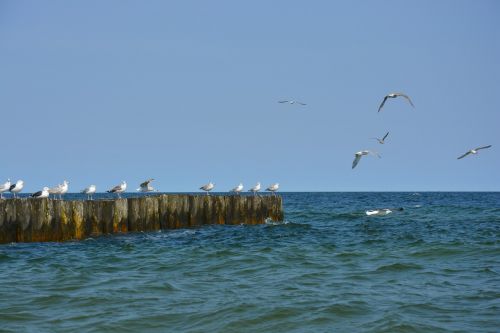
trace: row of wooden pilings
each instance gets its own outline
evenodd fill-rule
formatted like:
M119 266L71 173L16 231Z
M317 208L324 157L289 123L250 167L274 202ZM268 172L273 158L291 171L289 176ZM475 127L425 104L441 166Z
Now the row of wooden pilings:
M61 241L93 237L105 234L184 228L212 224L262 224L268 219L275 221L283 220L282 198L278 196L229 196L215 195L211 196L199 195L177 195L164 194L159 195L109 200L73 200L67 201L47 199L33 199L29 198L0 200L0 243L21 242Z

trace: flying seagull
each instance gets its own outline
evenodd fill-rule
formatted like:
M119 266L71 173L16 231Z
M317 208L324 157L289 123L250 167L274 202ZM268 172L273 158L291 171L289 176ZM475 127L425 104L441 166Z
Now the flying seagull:
M11 185L9 189L9 191L13 194L14 198L16 198L16 194L22 191L22 190L24 186L24 181L22 180L18 180L16 183Z
M271 185L265 190L268 191L272 192L273 195L275 195L275 193L279 188L279 183L275 183Z
M492 145L486 145L488 146L484 146L469 150L469 151L457 158L457 159L461 159L471 154L477 154L479 150L484 149L486 149L492 147Z
M155 180L153 179L149 179L140 184L140 186L137 190L137 191L144 192L152 192L156 191L151 185L150 183Z
M239 195L243 189L244 188L242 183L240 183L240 184L231 190L231 192L232 192Z
M356 167L360 160L362 156L370 154L374 155L380 158L380 155L377 153L372 152L368 150L364 150L355 153L355 158L353 161L352 165L352 169L354 169Z
M9 190L11 186L11 183L9 178L5 183L0 185L0 199L3 199L3 192L9 191Z
M291 100L281 100L283 101L279 101L277 102L282 104L286 103L291 104L291 105L296 104L304 106L308 104L300 102L299 101Z
M92 200L92 196L96 191L96 187L95 185L91 185L81 191L81 193L87 194L87 200Z
M409 96L405 94L401 93L391 93L387 95L386 95L383 100L378 109L378 112L380 112L386 102L388 98L392 98L403 97L408 100L408 101L413 108L414 106Z
M199 188L204 191L205 191L207 196L209 195L209 191L211 191L215 186L215 184L209 181L209 183L204 185Z
M256 182L258 183L253 187L249 189L249 192L253 192L254 195L256 195L259 190L260 192L261 186L260 182Z
M36 198L48 198L49 196L49 189L48 187L44 187L42 191L39 191L31 195L31 197Z
M380 144L384 144L385 142L385 140L389 134L389 132L387 132L382 139L378 138L370 138L373 139L377 140Z
M121 181L123 182L119 185L118 185L107 191L109 193L116 193L119 199L120 198L121 198L120 194L124 192L126 192L125 191L127 187L127 183L125 181Z

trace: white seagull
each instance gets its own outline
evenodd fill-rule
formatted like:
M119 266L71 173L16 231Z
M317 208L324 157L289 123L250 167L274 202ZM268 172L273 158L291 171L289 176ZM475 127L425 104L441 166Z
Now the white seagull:
M209 195L209 191L211 191L215 186L215 184L209 181L209 183L204 185L199 188L204 191L205 191L207 196Z
M244 188L242 183L240 183L240 184L231 190L231 192L235 193L239 195L242 192L243 188Z
M384 144L385 142L385 140L389 134L389 132L387 132L382 139L378 138L370 138L373 139L377 140L380 144Z
M380 112L386 102L388 98L392 98L403 97L408 100L408 101L413 108L414 106L409 96L403 93L391 93L387 95L386 95L383 100L378 109L378 112Z
M24 186L24 181L22 180L18 180L16 183L11 185L9 189L9 191L13 194L14 198L16 198L16 194L22 191L22 190Z
M95 185L91 185L81 191L81 193L87 194L87 200L91 200L93 199L92 196L96 191L96 187Z
M54 187L49 189L49 194L53 194L55 198L58 194L59 195L59 199L62 200L62 195L64 195L68 190L68 186L69 182L65 180L64 180L63 184L58 184L58 185Z
M256 182L258 183L253 187L249 189L249 192L253 192L254 195L256 195L259 190L260 192L261 186L260 182Z
M477 154L479 150L484 149L486 149L492 147L492 145L486 145L488 146L484 146L469 150L469 151L457 158L457 159L461 159L471 154Z
M155 180L153 179L149 179L140 184L140 186L137 190L137 191L144 192L152 192L156 191L151 185L150 183Z
M272 192L273 195L275 195L275 193L279 188L279 183L275 183L271 185L265 190L268 191Z
M283 103L287 103L291 105L296 104L304 106L308 104L300 102L299 101L291 100L281 100L283 101L278 101L278 103L285 104Z
M354 169L356 167L360 160L362 156L370 154L374 155L380 158L380 155L377 153L372 152L368 150L364 150L355 153L355 158L353 161L352 165L352 169Z
M125 191L127 187L127 183L125 181L121 181L123 182L119 185L115 186L106 192L111 193L116 193L119 199L120 197L121 199L121 193L125 192Z
M5 183L0 185L0 199L3 199L3 192L9 191L11 184L10 179L8 179Z
M44 187L42 191L39 191L31 195L31 197L36 198L48 198L49 196L49 189L48 187Z

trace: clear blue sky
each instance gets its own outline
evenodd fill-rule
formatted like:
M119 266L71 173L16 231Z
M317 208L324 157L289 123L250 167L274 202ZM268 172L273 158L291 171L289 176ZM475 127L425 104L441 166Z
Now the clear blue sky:
M71 192L93 183L102 191L126 179L133 190L139 182L150 177L157 178L156 185L161 191L192 191L211 179L222 192L242 182L247 188L259 180L265 185L279 181L283 191L347 191L500 190L500 18L499 1L198 1L0 1L0 109L1 143L0 180L24 178L28 192L69 179ZM413 109L402 100L390 100L379 115L376 110L384 94L399 90L410 94L417 108ZM378 149L383 158L364 157L356 169L350 170L355 151L363 149ZM489 143L494 148L459 161L455 158L470 148ZM281 99L297 99L309 104L304 108L276 103ZM382 135L387 131L391 132L384 147L369 138Z

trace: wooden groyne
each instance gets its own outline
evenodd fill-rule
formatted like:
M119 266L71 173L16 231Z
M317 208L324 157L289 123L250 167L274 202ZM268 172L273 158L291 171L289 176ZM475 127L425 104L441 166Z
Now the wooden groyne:
M212 224L263 224L267 218L277 221L283 220L282 198L278 196L224 196L184 195L160 195L108 200L65 201L48 199L16 199L0 200L0 243L19 242L61 241L93 237L105 234L184 228Z

